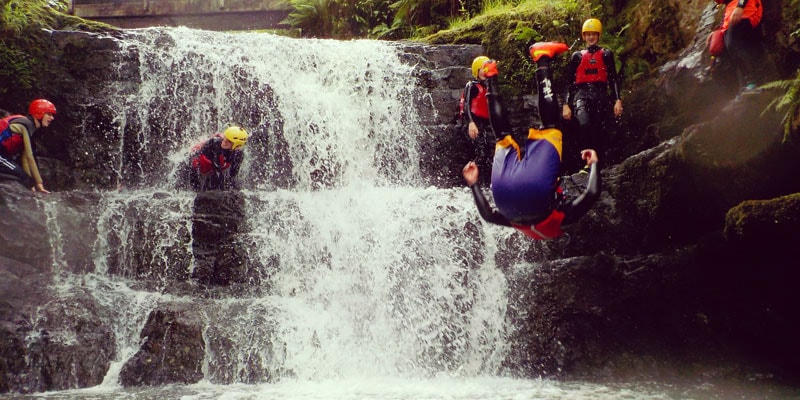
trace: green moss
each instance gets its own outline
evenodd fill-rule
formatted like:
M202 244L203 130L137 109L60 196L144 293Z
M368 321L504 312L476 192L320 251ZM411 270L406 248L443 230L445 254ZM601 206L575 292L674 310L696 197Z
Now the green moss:
M8 47L3 40L0 44L0 60L3 60L0 64L0 81L5 82L16 82L16 85L26 89L30 89L34 82L34 77L32 73L33 67L32 60L23 52L18 49L12 47ZM5 95L8 91L9 85L4 85L0 87L0 95Z
M0 28L4 34L20 34L33 29L50 28L56 25L56 17L49 2L44 0L3 0L2 5L2 15L0 18ZM56 3L56 6L63 9L64 3Z
M730 240L753 238L766 238L784 235L790 235L796 231L800 225L800 193L794 194L768 200L756 200L743 202L729 210L726 215L724 233L725 237Z
M535 67L528 54L528 47L538 41L561 41L571 45L576 44L579 37L581 25L586 17L594 12L590 2L570 0L552 1L529 0L520 2L515 6L504 3L494 4L472 19L467 20L459 19L448 28L425 37L418 37L413 39L430 44L479 44L484 46L487 55L498 60L503 76L504 90L514 95L531 93ZM554 66L556 82L560 80L559 73L564 70L565 57L560 57Z
M117 30L113 27L106 24L87 20L67 14L67 0L0 0L0 38L0 78L5 83L0 89L0 94L4 95L0 108L17 109L22 106L21 102L27 101L29 91L35 92L37 83L47 81L42 78L48 76L48 64L47 59L50 41L47 30L77 30L93 32Z

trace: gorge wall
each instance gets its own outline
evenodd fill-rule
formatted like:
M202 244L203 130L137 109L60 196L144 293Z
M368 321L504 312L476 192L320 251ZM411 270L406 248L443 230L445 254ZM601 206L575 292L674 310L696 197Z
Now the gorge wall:
M798 303L796 259L799 255L800 162L795 144L783 142L782 115L766 107L777 93L766 91L749 97L721 97L719 111L664 137L650 131L626 132L637 141L621 162L603 166L604 192L600 202L561 240L534 243L515 233L500 240L495 262L509 282L510 353L503 363L507 370L526 376L597 379L625 379L636 377L718 376L800 378L795 310ZM98 234L98 198L106 191L151 185L152 176L117 168L140 149L142 126L128 125L119 131L120 118L105 107L109 84L136 90L142 66L135 48L121 53L120 33L108 35L73 32L51 32L53 71L46 96L59 106L56 124L36 137L36 149L50 196L30 193L14 182L0 183L0 245L2 252L0 392L34 392L100 385L116 357L114 331L107 323L114 308L94 301L88 285L65 291L54 284L65 271L78 275L92 267L91 243L83 239ZM128 358L118 375L123 386L197 382L204 377L201 371L204 349L231 350L226 343L205 343L203 312L206 299L267 290L255 262L237 257L233 250L244 218L241 193L200 194L188 204L172 204L176 212L192 212L190 223L177 240L190 243L197 265L190 275L181 264L142 263L141 271L120 271L109 265L108 274L129 278L154 291L164 291L196 298L192 304L172 303L155 308L142 323L140 350ZM430 46L400 42L396 47L403 60L415 68L407 80L425 134L418 137L420 180L437 188L461 187L460 168L475 152L456 121L458 96L469 75L466 66L483 48L472 45ZM667 94L678 80L684 93L714 91L696 74L701 65L665 65L661 86ZM464 249L474 261L485 258L481 219L471 219L454 228L453 236L466 232L472 243ZM536 119L533 95L507 99L517 128L523 129ZM217 373L215 382L258 382L276 379L282 373L257 364L246 378ZM277 133L270 162L289 163L281 119L271 125ZM129 219L136 220L151 202L169 197L157 192L129 209ZM277 189L291 189L295 182L278 172L268 176ZM272 93L261 90L256 100L243 100L242 107L257 109L259 102L269 103ZM669 97L658 101L690 106L685 113L695 113L693 101ZM697 47L681 56L690 61L698 52ZM51 238L56 227L62 240L54 245ZM258 159L267 155L253 149L249 156ZM152 244L141 242L143 258Z

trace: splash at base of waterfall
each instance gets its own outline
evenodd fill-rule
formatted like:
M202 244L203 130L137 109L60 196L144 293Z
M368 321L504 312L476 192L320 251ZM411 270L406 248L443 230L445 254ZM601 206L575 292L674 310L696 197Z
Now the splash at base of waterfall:
M800 394L800 389L765 385L755 382L717 382L713 383L696 381L675 383L631 382L605 385L581 382L561 382L537 379L520 379L489 377L465 378L439 377L427 380L415 380L390 378L365 380L361 379L345 380L301 381L285 380L275 384L247 385L215 385L205 382L187 386L173 385L167 387L122 389L118 387L101 386L89 389L47 393L16 398L37 398L83 400L164 399L180 399L203 400L207 399L248 400L268 399L275 400L483 400L636 400L707 399L782 400L797 399Z

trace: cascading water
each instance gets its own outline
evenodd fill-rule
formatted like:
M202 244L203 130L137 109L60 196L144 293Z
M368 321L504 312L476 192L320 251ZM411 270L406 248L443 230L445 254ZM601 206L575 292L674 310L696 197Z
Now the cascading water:
M300 40L255 33L227 34L181 29L157 29L126 32L122 51L138 54L139 86L118 85L112 104L121 154L114 169L121 190L102 193L90 275L63 275L62 287L85 286L109 312L106 317L116 336L116 358L101 388L64 394L70 398L101 391L115 398L131 396L214 398L239 392L241 398L519 398L618 398L616 390L588 385L566 386L545 382L497 378L506 354L507 280L494 264L495 244L512 232L482 224L480 249L464 230L465 222L478 216L467 190L425 187L419 177L419 138L432 134L420 126L413 102L420 96L410 83L413 66L402 63L393 44L373 41ZM245 219L239 249L257 270L252 289L223 296L193 296L175 288L191 284L196 262L192 249L192 193L176 189L178 171L191 145L231 124L243 125L251 134L241 175ZM121 367L138 349L142 328L149 313L160 304L192 304L202 310L205 348L202 382L190 388L121 389L118 382ZM627 391L625 398L663 398ZM53 246L54 258L63 265L60 247Z
M382 42L297 40L262 34L225 34L178 29L133 31L125 41L126 50L138 52L141 73L139 90L115 96L121 130L139 127L141 134L121 145L125 152L117 171L122 190L105 194L94 250L96 275L148 281L156 285L131 284L126 295L150 300L127 302L140 309L122 312L117 323L119 363L134 352L145 316L156 303L191 299L158 299L156 292L170 292L168 276L192 279L191 201L194 193L175 191L177 172L191 145L230 124L241 124L252 134L241 175L245 196L247 257L263 267L261 283L269 288L262 297L221 299L207 304L205 378L213 383L276 381L288 376L303 379L374 376L391 377L425 377L443 373L470 375L497 372L504 355L505 279L490 262L476 263L460 226L474 215L471 199L462 192L420 187L416 142L425 133L417 120L410 78L413 66L402 64L394 47ZM99 284L96 293L106 292L108 305L119 303L119 282ZM235 350L235 354L220 354L220 340Z

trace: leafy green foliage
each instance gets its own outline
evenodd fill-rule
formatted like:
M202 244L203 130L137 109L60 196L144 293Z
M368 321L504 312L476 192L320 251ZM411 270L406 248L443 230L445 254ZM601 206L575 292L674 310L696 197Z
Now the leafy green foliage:
M2 38L0 45L0 80L7 83L0 89L0 94L5 95L9 87L15 86L24 89L31 89L36 81L37 59L45 55L42 44L47 40L42 29L51 28L56 25L58 20L57 13L63 9L64 4L45 0L0 0L0 33Z
M589 5L585 1L567 0L556 0L552 1L536 0L511 1L491 0L476 14L469 19L457 18L447 29L436 32L430 36L417 39L431 43L459 43L482 44L486 50L487 55L500 61L499 67L507 84L506 90L517 93L527 93L531 91L535 68L528 54L528 47L538 41L562 41L571 45L576 43L584 17L588 13ZM566 57L559 57L556 62L561 62Z
M0 60L3 60L0 64L0 81L7 82L16 82L16 84L25 89L29 89L33 86L34 77L32 73L33 67L31 58L26 54L21 51L6 45L5 42L0 42ZM8 84L0 86L0 95L6 94Z
M286 0L293 10L284 22L294 28L301 30L302 36L311 37L345 38L364 37L384 39L399 39L432 34L444 28L451 22L460 19L467 19L481 11L483 0L308 0Z
M283 22L301 31L301 35L305 37L336 38L376 37L387 31L392 19L391 0L288 0L289 5L294 9Z
M2 0L2 14L0 17L0 30L5 34L19 34L32 29L53 27L57 21L56 15L53 11L64 11L66 7L63 2L43 0Z
M333 24L330 7L331 0L289 0L289 3L294 9L283 22L301 30L305 36L316 37L329 37L333 35Z
M767 109L773 108L780 112L784 112L784 142L795 141L800 140L800 138L791 136L794 131L795 136L800 135L800 96L800 70L797 70L797 76L793 79L776 81L768 83L761 87L765 89L780 89L784 91L784 94L772 100Z

